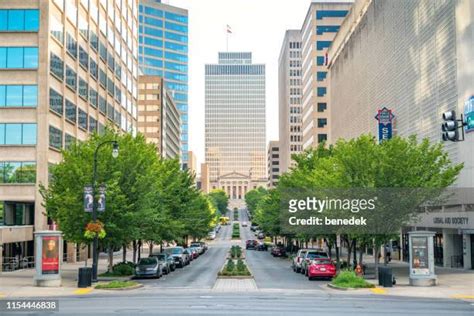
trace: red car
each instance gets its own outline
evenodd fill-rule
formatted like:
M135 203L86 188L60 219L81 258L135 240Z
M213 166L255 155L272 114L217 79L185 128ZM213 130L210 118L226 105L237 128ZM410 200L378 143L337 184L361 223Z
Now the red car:
M282 246L276 246L272 248L271 252L272 256L277 257L285 257L286 255L286 251L284 247Z
M312 261L307 272L308 280L312 280L315 278L333 278L336 274L336 267L333 263L328 257L328 259L322 258L324 259L316 259Z

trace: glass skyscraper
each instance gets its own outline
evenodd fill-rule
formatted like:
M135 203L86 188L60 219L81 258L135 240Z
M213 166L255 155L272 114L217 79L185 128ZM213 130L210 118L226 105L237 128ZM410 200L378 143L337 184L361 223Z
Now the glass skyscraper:
M181 147L183 168L187 168L188 158L188 11L184 9L164 4L159 0L141 0L139 8L139 64L141 73L145 75L155 75L164 78L167 90L171 91L177 107L181 114Z

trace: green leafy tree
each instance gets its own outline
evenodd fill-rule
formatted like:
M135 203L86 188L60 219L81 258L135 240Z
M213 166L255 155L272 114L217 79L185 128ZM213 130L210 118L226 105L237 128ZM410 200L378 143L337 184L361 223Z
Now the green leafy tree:
M216 189L216 190L212 190L208 195L217 208L217 209L221 215L226 214L227 210L228 204L229 199L224 190Z

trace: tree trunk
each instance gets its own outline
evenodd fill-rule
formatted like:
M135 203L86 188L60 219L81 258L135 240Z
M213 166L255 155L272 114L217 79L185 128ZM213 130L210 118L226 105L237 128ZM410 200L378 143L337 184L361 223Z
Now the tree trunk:
M125 243L123 246L123 248L122 261L125 262L126 262L127 246Z
M375 279L378 279L378 270L379 262L380 246L378 245L374 245L374 263L375 275Z
M357 240L355 239L353 239L353 265L353 269L355 269L357 265Z
M113 268L113 248L110 246L109 245L108 252L108 271L111 272L112 272Z
M133 263L137 263L137 243L135 239L132 244L133 244Z
M152 241L148 243L149 247L149 256L151 256L153 252L153 248L154 244Z
M352 251L352 244L350 240L348 238L347 241L347 268L351 267L350 266L351 257Z
M142 242L140 239L138 242L138 262L141 258L141 254Z
M163 242L160 242L160 252L163 252Z
M337 271L340 271L341 264L340 263L339 248L341 247L338 247L337 242L335 246L336 258L336 267Z
M362 265L363 263L363 252L365 247L362 247L359 251L359 264Z

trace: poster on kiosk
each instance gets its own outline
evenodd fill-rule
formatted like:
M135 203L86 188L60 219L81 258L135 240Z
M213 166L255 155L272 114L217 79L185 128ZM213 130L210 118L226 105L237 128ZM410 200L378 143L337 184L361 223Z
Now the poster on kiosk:
M35 255L36 271L34 278L34 285L41 287L52 287L61 286L61 258L63 257L62 236L62 231L39 231L35 233L35 242L37 251Z

